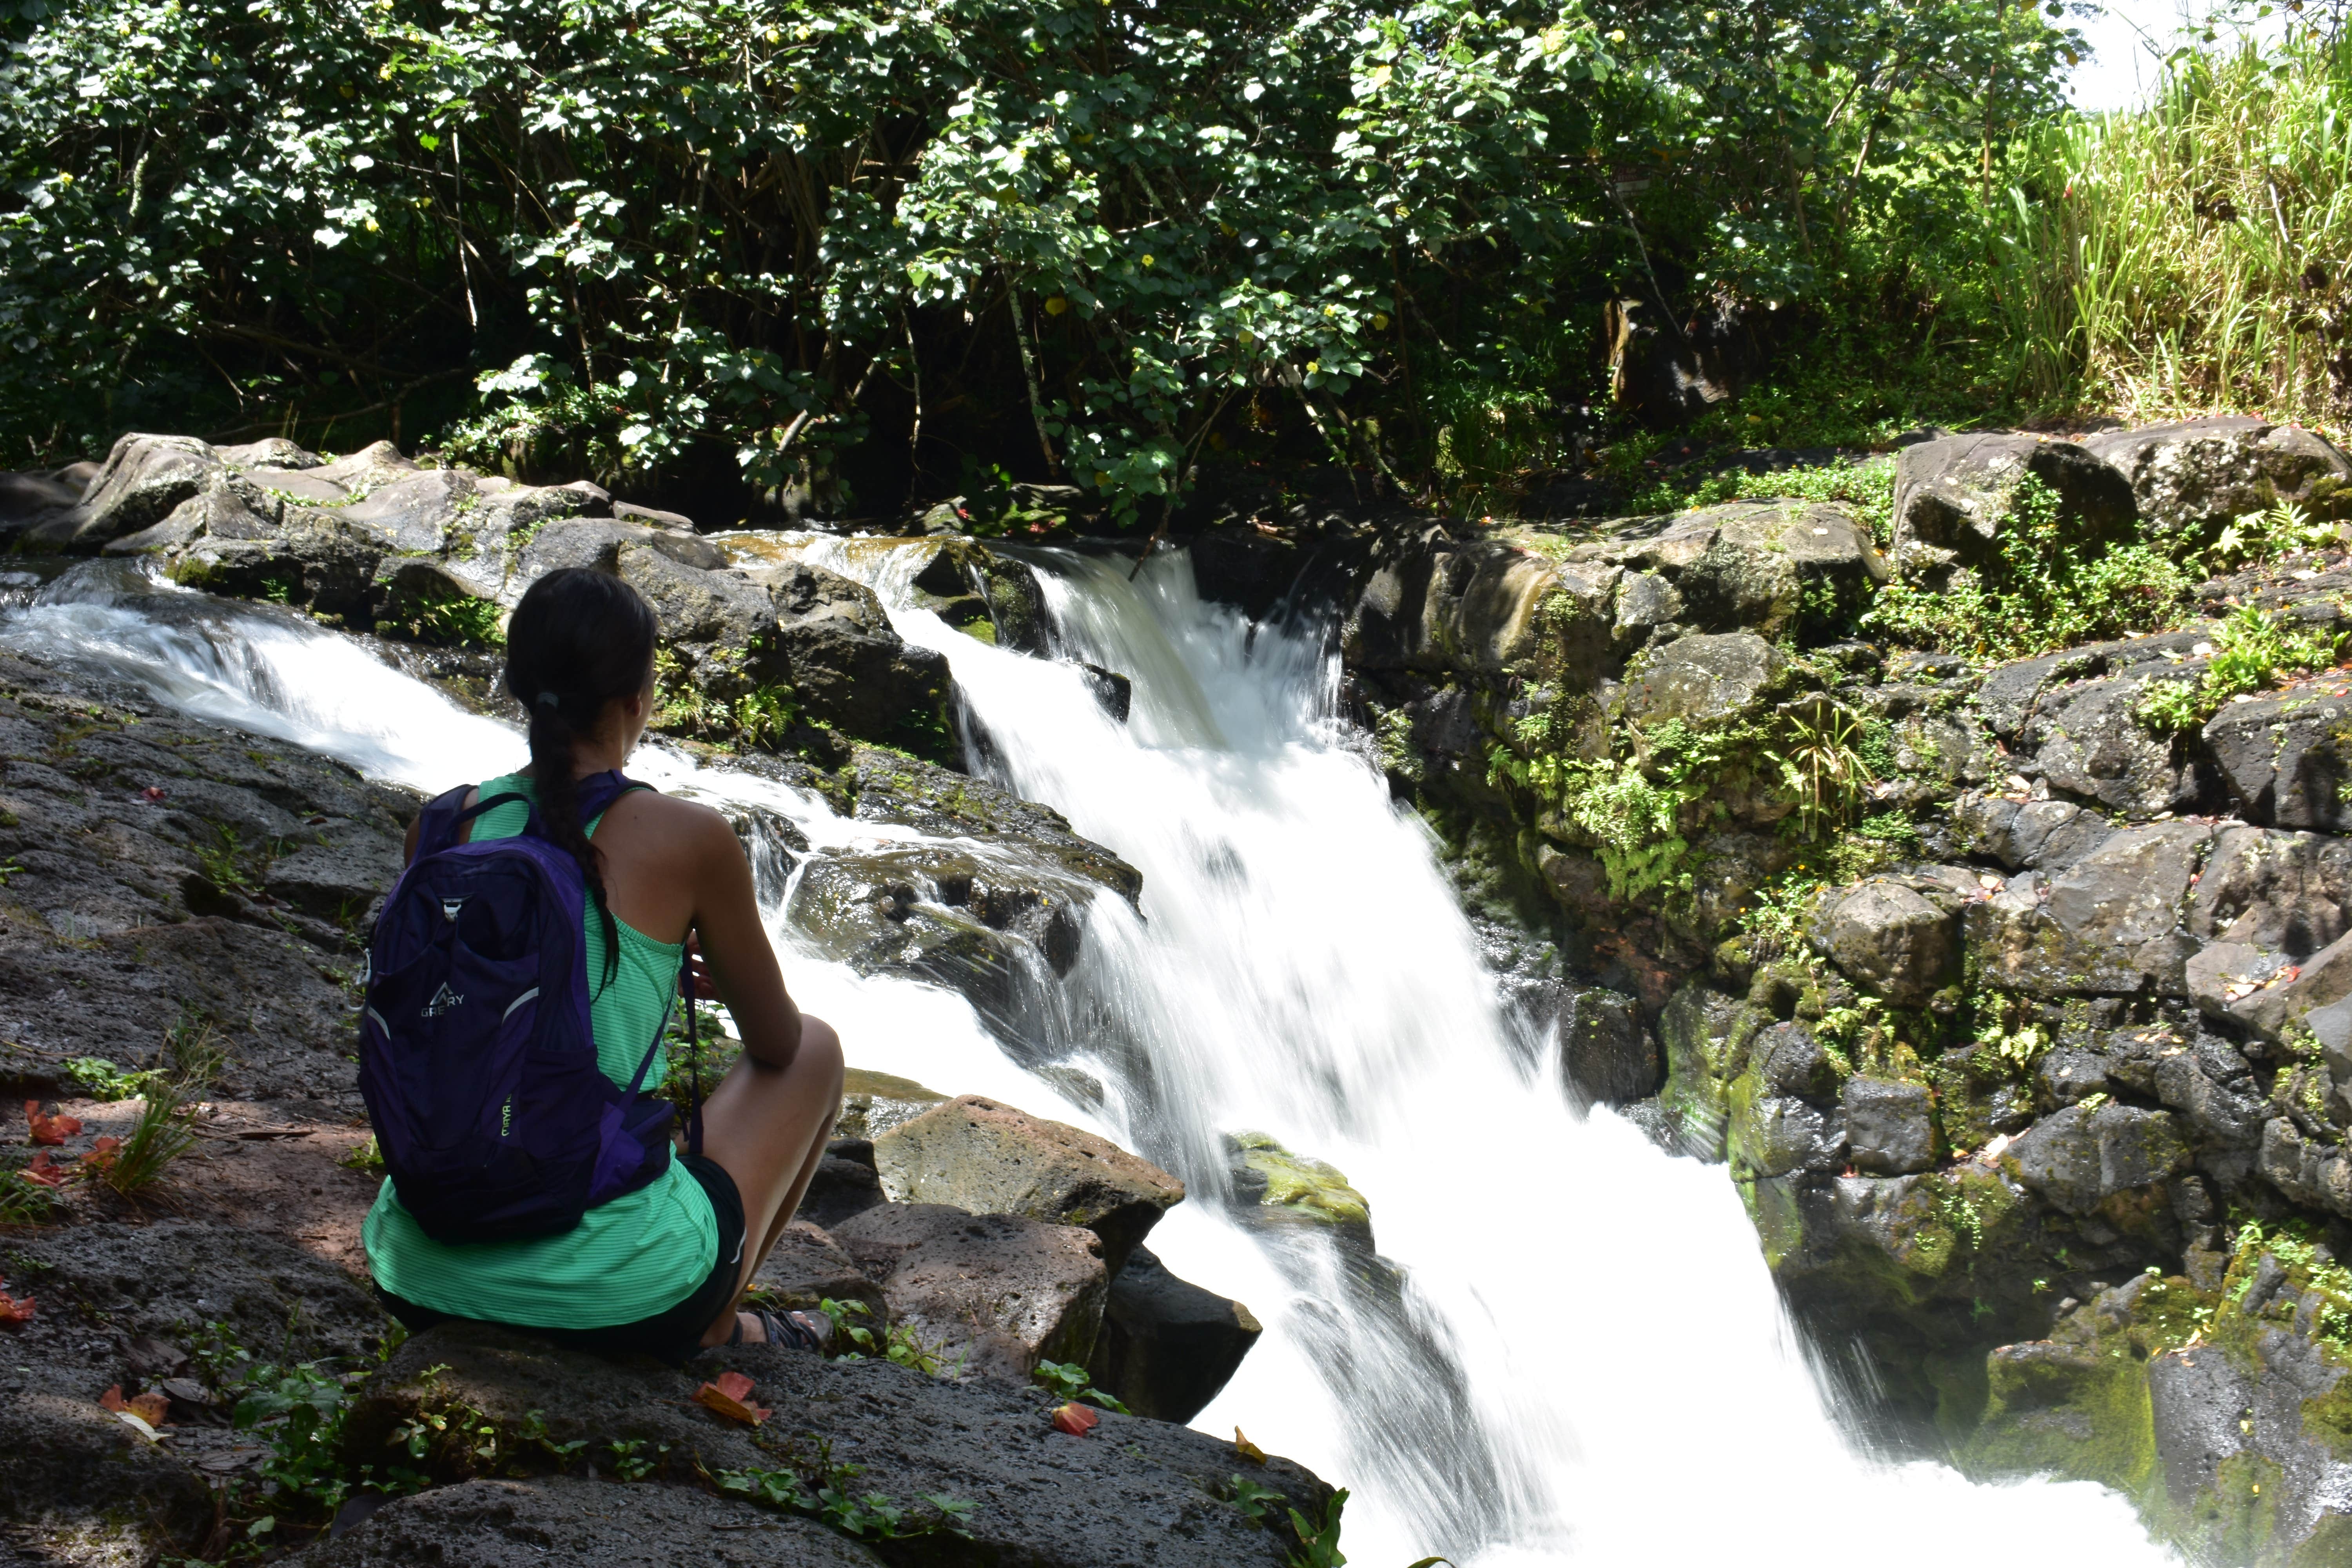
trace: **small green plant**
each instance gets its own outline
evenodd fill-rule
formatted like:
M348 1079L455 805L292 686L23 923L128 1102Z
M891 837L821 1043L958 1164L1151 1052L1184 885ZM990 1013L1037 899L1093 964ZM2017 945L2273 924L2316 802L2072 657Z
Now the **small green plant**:
M841 1353L836 1359L856 1360L876 1355L929 1376L942 1376L942 1346L926 1342L904 1326L893 1325L880 1335L855 1320L871 1317L870 1310L862 1302L827 1299L821 1300L819 1309L835 1325L842 1340L856 1348ZM961 1356L957 1367L949 1371L950 1376L961 1369Z
M1817 839L1844 821L1864 798L1875 776L1858 748L1864 732L1861 721L1842 709L1825 707L1820 713L1791 719L1788 739L1769 754L1780 771L1783 792L1797 805L1796 820L1806 838Z
M1288 1506L1285 1495L1276 1489L1263 1486L1239 1473L1230 1478L1231 1500L1245 1519L1255 1523L1262 1523L1274 1509Z
M1063 1400L1082 1400L1121 1414L1130 1414L1127 1406L1114 1396L1093 1386L1087 1371L1080 1364L1041 1361L1033 1373L1033 1379Z
M1897 582L1882 589L1862 621L1901 646L1967 654L1995 660L2018 658L2124 632L2158 629L2173 621L2191 583L2188 573L2173 559L2142 543L2116 546L2084 561L2057 493L2030 475L2013 492L2000 531L1995 560L1980 567L1955 569L1948 583L1936 588Z
M92 1172L95 1179L122 1197L131 1197L156 1184L172 1163L192 1148L197 1138L191 1121L184 1086L165 1079L150 1085L130 1134L111 1150L101 1146L84 1157L83 1169Z
M850 1488L864 1468L833 1459L829 1438L810 1437L804 1449L799 1442L790 1446L790 1456L801 1461L792 1469L745 1468L717 1471L713 1478L721 1491L766 1506L811 1518L843 1534L860 1539L894 1540L944 1533L966 1537L965 1521L973 1505L966 1500L927 1493L918 1499L919 1509L900 1503L886 1493L853 1494Z
M2308 629L2248 604L2238 608L2213 627L2210 659L2201 679L2194 683L2177 680L2153 680L2134 710L2140 722L2158 732L2174 732L2200 725L2232 698L2270 689L2284 675L2331 667L2341 652L2345 634Z
M1326 1505L1320 1523L1310 1522L1297 1508L1288 1509L1288 1517L1300 1548L1289 1557L1289 1568L1343 1568L1346 1559L1339 1549L1343 1509L1349 1494L1346 1489L1337 1489Z
M136 1097L161 1075L155 1069L124 1072L110 1059L89 1057L68 1058L61 1066L89 1098L102 1101L112 1101Z
M422 599L401 627L415 640L435 644L490 647L504 647L503 614L496 600L450 593Z
M625 1482L642 1481L654 1474L665 1460L669 1447L667 1444L660 1445L650 1454L644 1451L648 1447L648 1439L615 1440L607 1446L611 1456L610 1469L614 1478Z
M267 1364L252 1366L243 1373L241 1393L232 1409L232 1423L262 1436L270 1449L261 1467L263 1479L278 1488L277 1509L323 1517L331 1516L351 1487L338 1462L347 1394L344 1380L312 1363L283 1367Z
M2284 500L2264 510L2238 515L2219 535L2208 552L2217 565L2271 561L2301 551L2324 546L2338 538L2338 526L2331 521L2314 521L2301 506Z
M376 1137L372 1134L338 1159L337 1163L344 1168L370 1175L379 1175L384 1173L385 1165Z
M225 891L233 890L249 894L258 891L257 887L241 862L247 852L235 828L224 824L214 824L214 842L194 846L194 851L204 876L213 886Z
M46 1224L55 1216L58 1200L53 1187L27 1179L19 1168L0 1172L0 1226Z

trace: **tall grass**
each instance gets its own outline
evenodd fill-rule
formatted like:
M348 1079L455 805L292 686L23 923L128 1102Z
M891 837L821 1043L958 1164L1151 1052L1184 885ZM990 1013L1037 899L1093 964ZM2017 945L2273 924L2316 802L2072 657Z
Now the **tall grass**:
M2177 57L2147 109L2053 120L2034 130L2014 167L2021 176L1989 217L1990 299L2014 349L2018 394L2032 404L2093 405L2140 417L2229 405L2314 421L2341 419L2352 407L2352 49L2299 30L2267 47L2249 39Z

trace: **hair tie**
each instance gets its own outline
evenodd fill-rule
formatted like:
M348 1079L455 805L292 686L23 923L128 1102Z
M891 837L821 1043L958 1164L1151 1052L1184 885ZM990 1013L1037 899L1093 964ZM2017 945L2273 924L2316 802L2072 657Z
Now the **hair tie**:
M541 690L536 698L536 706L551 712L559 711L560 707L560 700L557 694L551 690Z

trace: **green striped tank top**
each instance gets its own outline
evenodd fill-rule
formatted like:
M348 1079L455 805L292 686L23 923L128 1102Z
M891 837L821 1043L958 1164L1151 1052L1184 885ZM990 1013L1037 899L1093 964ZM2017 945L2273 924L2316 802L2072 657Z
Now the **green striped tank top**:
M636 1321L675 1307L703 1282L717 1261L717 1225L708 1195L682 1164L674 1159L664 1174L647 1186L590 1210L571 1232L530 1240L448 1244L431 1239L402 1205L388 1177L364 1222L362 1237L372 1272L380 1288L407 1301L451 1315L529 1327L596 1329ZM589 918L585 932L593 1027L601 1068L618 1087L626 1088L675 995L683 944L659 942L616 921L620 952L616 977L599 991L607 947L601 921ZM474 840L514 836L526 825L527 807L512 802L476 818ZM529 778L508 774L481 784L481 795L534 792ZM666 1050L657 1053L646 1082L658 1085L666 1071Z

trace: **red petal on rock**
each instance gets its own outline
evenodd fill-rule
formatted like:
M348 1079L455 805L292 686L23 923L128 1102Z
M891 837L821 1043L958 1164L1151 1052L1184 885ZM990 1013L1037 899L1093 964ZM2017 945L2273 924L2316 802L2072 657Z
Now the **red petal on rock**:
M14 1325L30 1321L35 1316L36 1303L33 1298L15 1299L0 1291L0 1324Z
M749 1425L757 1426L772 1413L768 1410L744 1402L710 1383L705 1383L698 1389L695 1398L698 1403L727 1418ZM741 1380L748 1389L750 1380Z
M100 1397L99 1402L102 1407L110 1411L120 1413L128 1408L121 1394L120 1384L110 1386Z
M64 1167L55 1165L48 1152L42 1149L30 1163L17 1173L24 1179L33 1184L48 1187L62 1186L70 1173Z
M1074 1402L1063 1405L1055 1411L1052 1423L1055 1429L1075 1436L1084 1436L1099 1423L1100 1417L1091 1409Z
M727 1371L720 1373L714 1381L717 1388L730 1398L740 1402L746 1400L756 1385L754 1380L739 1372Z

